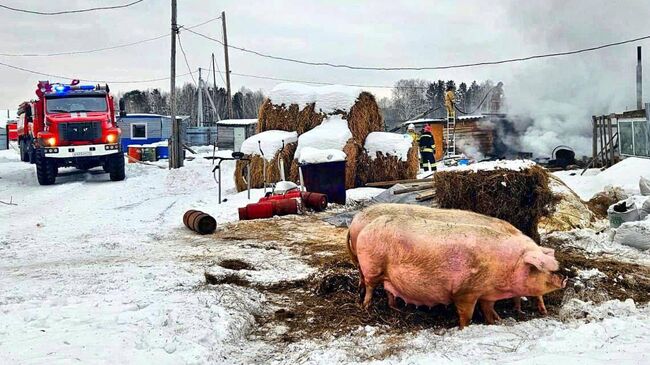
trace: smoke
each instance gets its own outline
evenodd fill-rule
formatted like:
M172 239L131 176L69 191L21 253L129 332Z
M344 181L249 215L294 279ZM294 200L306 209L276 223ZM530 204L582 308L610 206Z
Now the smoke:
M635 79L636 67L636 46L640 44L629 44L577 55L529 61L511 68L512 74L505 81L509 115L519 115L517 128L522 132L520 142L522 149L532 152L537 156L549 156L554 147L562 144L572 147L578 156L591 154L592 116L636 109ZM512 2L508 9L508 21L522 39L521 43L530 45L521 50L522 54L535 54L584 48L650 34L646 23L650 17L650 6L643 1L625 3L597 0L568 1L546 0L537 2ZM644 49L646 64L650 56L650 44L646 42ZM643 95L649 95L647 86ZM650 71L649 64L645 73Z

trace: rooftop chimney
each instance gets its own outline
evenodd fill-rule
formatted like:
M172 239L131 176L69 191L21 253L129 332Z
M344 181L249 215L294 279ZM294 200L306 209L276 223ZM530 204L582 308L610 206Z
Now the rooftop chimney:
M639 110L643 109L642 96L642 74L641 51L641 46L637 46L637 59L636 80L636 84L637 106L637 110Z

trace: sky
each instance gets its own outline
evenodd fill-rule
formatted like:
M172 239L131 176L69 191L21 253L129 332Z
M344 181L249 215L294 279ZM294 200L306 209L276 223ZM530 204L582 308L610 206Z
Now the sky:
M270 54L306 60L369 66L434 66L493 60L588 47L650 34L650 8L644 1L558 0L516 1L402 1L234 1L178 0L178 24L190 27L226 12L229 44ZM503 82L511 111L535 116L538 125L525 125L532 144L563 137L558 129L568 126L575 144L583 144L589 130L590 116L597 113L619 112L635 105L635 83L636 45L643 45L650 50L650 40L575 56L530 61L521 63L438 71L371 71L309 66L268 59L234 50L230 54L231 72L269 77L335 83L389 86L401 78L450 79L469 82L489 79ZM171 0L146 0L129 8L81 14L42 16L0 9L0 23L3 27L0 53L39 53L84 50L122 44L169 33ZM0 57L0 62L51 74L91 80L128 81L169 77L170 39L166 37L135 46L87 54L51 57ZM0 66L0 109L13 109L19 102L31 98L37 81L47 78ZM211 54L215 53L219 69L223 70L223 46L182 30L180 37L191 69L209 68ZM122 4L128 0L62 0L54 2L33 0L0 0L0 4L34 10L50 11ZM232 75L232 87L269 90L279 82ZM155 82L126 84L110 83L111 90L158 88L169 89L169 80ZM221 38L220 20L193 29L214 38ZM177 74L188 73L188 68L179 48L177 58ZM380 97L390 95L390 88L368 88ZM193 81L186 75L178 79L177 84ZM650 96L650 88L646 86L643 94ZM538 149L549 148L542 142ZM217 85L225 83L217 76Z

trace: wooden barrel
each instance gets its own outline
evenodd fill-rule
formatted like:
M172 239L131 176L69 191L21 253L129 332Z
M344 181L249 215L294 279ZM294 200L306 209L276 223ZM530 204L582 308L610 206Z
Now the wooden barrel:
M189 210L184 214L183 221L186 226L190 229L200 234L208 234L213 233L216 229L217 224L215 219L209 215L200 211L194 210Z
M303 192L301 195L302 201L304 206L310 209L312 209L318 212L325 210L327 208L328 202L327 195L318 193L310 192Z

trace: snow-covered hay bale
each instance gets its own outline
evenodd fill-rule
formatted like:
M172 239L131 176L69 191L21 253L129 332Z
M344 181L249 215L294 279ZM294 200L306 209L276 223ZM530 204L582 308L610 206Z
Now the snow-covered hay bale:
M323 113L315 112L315 104L311 103L303 106L302 109L296 104L275 104L268 98L260 108L258 118L257 133L270 130L296 131L299 135L313 128L321 123L325 116Z
M273 129L296 131L301 135L320 124L322 120L328 116L339 115L346 119L353 136L358 143L362 144L370 132L384 130L383 120L375 98L372 94L363 91L359 88L338 85L318 86L313 86L291 83L284 83L278 85L271 90L269 97L261 107L259 116L258 132Z
M279 162L283 161L285 168L285 174L287 178L289 177L290 167L297 145L297 133L277 130L269 130L250 137L243 142L241 150L247 157L251 159L249 166L251 170L250 177L250 188L262 188L264 184L264 171L266 171L266 180L268 183L280 181L280 171ZM235 184L238 191L246 190L247 187L246 182L247 176L246 167L247 163L244 161L237 161L235 171ZM263 158L260 150L260 146L264 154ZM284 150L282 148L284 140Z
M508 161L486 162L437 172L434 176L434 186L437 203L442 208L448 208L468 210L505 220L512 224L534 240L539 243L538 225L542 217L548 214L553 200L553 194L549 187L549 178L546 171L531 161Z
M357 175L362 185L372 182L407 179L415 179L419 170L418 148L414 141L408 136L400 134L383 132L373 132L368 134L364 146L364 152L360 154L357 166Z

